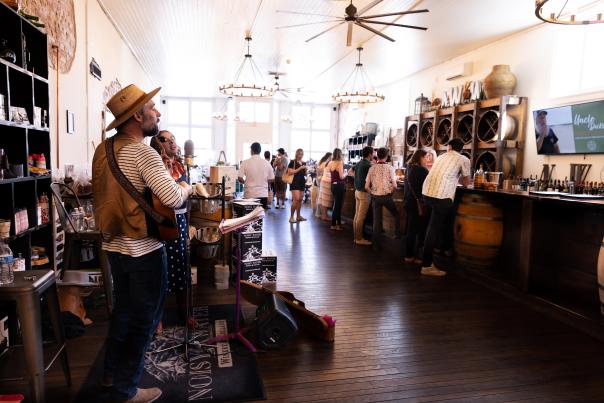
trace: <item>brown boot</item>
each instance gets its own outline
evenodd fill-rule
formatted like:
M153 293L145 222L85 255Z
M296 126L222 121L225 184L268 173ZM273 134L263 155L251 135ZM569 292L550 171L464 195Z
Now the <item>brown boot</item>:
M162 395L162 391L158 388L151 388L145 389L137 388L137 392L135 396L125 402L126 403L150 403L158 399Z

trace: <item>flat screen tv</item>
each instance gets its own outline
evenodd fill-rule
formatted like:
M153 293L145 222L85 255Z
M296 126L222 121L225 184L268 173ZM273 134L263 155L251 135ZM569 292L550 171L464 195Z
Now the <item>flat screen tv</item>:
M604 153L604 100L592 102L535 110L533 114L538 154L585 154Z

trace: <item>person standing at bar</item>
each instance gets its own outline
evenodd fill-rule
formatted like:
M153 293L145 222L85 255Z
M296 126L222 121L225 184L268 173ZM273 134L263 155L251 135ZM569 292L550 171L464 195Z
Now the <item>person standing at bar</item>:
M316 166L316 170L315 185L317 189L316 207L317 208L313 209L315 217L320 218L322 217L321 192L321 182L324 172L326 166L331 158L332 154L331 152L327 152L319 161Z
M400 238L400 216L393 199L393 193L397 186L396 173L394 167L386 163L389 153L388 148L379 148L377 154L378 161L369 169L366 180L365 185L366 190L371 194L371 200L373 204L373 249L379 251L381 247L382 217L382 211L385 206L391 214L395 222L395 236Z
M342 226L341 215L345 192L345 173L342 158L342 152L340 148L335 148L332 154L332 159L326 166L325 171L330 171L331 191L334 201L333 205L331 226L330 229L339 231L343 230Z
M433 263L433 255L436 244L447 253L452 254L454 215L455 217L454 201L457 185L460 181L465 188L470 184L470 162L468 158L460 154L464 144L460 138L453 138L447 143L448 149L446 153L437 158L423 184L422 191L426 205L432 209L424 243L421 274L433 276L445 276L446 272L438 269Z
M306 221L306 218L302 217L300 212L301 210L302 201L305 189L306 179L306 172L307 168L306 164L302 159L304 155L304 151L301 149L297 149L294 158L288 165L288 170L289 174L293 175L293 179L290 185L290 190L292 194L292 203L289 222L292 223ZM294 214L296 214L296 218L294 220Z
M287 168L289 162L284 149L280 147L277 151L277 156L274 161L272 165L274 169L276 201L276 208L279 209L279 208L284 209L285 207L285 196L287 188L282 178Z
M407 218L407 226L405 256L404 263L422 263L421 258L416 257L416 246L418 251L423 248L426 229L429 217L429 209L425 208L421 216L419 210L418 203L423 203L422 188L425 179L429 172L427 168L429 154L425 150L419 149L413 153L408 163L405 178L405 189L404 206Z
M268 192L267 205L270 209L272 207L274 199L275 188L274 187L275 185L274 176L273 179L269 180L268 187ZM264 152L264 157L271 167L272 169L272 160L273 156L271 154L268 150ZM274 174L274 169L273 172Z
M260 156L261 146L258 142L253 142L250 148L251 157L242 162L239 170L238 179L240 183L244 184L244 198L259 198L263 208L267 209L268 188L270 181L274 179L274 173L270 163Z
M152 99L161 88L146 93L134 85L129 85L115 94L106 105L116 119L105 128L107 132L117 127L117 134L104 141L96 148L92 164L93 201L97 225L103 237L102 247L107 253L113 277L115 304L112 314L107 338L103 378L101 382L105 387L111 387L116 401L139 402L150 402L156 400L162 393L159 388L141 389L137 387L143 370L145 354L154 331L162 315L167 279L167 265L165 248L162 242L149 234L143 209L115 178L109 165L106 151L108 147L115 155L117 167L140 194L148 187L166 207L179 208L193 191L186 182L178 184L168 174L160 156L155 150L143 143L144 138L158 135L159 114Z
M358 245L371 245L371 241L364 239L363 232L364 224L368 209L371 204L371 196L367 191L365 187L365 183L370 167L371 169L373 154L373 148L368 146L363 148L362 153L363 159L353 168L354 174L355 200L354 231L354 243Z
M326 169L327 166L331 160L332 156L332 152L325 154L320 163L320 167L322 167L322 173L321 178L319 182L319 196L318 200L320 217L322 221L330 221L328 214L328 210L333 206L333 196L331 192L331 175L330 171Z
M190 273L189 269L186 265L186 242L188 242L188 226L186 218L186 201L180 208L175 210L179 235L177 239L165 241L168 265L168 293L175 294L177 305L177 312L180 322L187 325L191 328L195 326L195 321L192 317L188 315L186 308L186 296L188 283L186 276ZM186 172L180 154L180 149L176 143L176 139L172 133L166 130L161 130L158 135L151 138L150 146L160 153L170 176L177 182L187 182ZM157 333L162 333L164 324L160 321L157 328Z

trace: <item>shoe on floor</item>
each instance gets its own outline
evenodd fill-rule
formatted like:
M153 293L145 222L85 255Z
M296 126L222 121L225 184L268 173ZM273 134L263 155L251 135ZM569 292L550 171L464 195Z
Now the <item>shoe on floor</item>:
M162 391L158 388L149 388L145 389L137 388L137 392L135 396L125 402L126 403L150 403L158 399L162 395Z
M301 216L297 218L297 220L298 222L307 221L307 219Z
M290 217L289 222L293 224L294 223L296 223L296 220L292 217Z
M337 230L337 226L332 226L334 225L330 226L330 230Z
M372 245L372 242L368 240L364 239L359 239L361 240L355 240L354 243L358 245L363 245L367 246Z
M341 225L337 225L335 228L335 230L339 231L343 231L344 229Z
M409 264L415 263L415 258L411 257L405 257L404 259L404 263Z
M444 271L440 270L433 266L429 266L431 267L424 267L420 270L422 275L431 276L445 276L447 273Z

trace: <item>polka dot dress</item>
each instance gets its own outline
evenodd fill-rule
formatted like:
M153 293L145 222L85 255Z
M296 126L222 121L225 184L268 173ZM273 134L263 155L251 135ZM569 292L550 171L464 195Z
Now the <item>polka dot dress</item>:
M177 239L165 242L168 264L168 292L173 293L186 289L186 275L188 271L185 267L186 258L185 260L186 243L188 234L187 228L186 215L184 214L176 214L179 236Z

